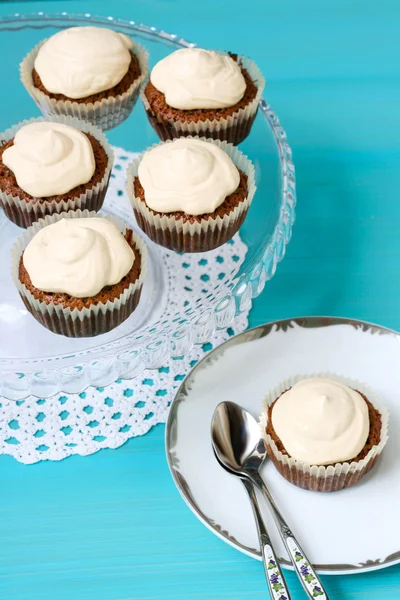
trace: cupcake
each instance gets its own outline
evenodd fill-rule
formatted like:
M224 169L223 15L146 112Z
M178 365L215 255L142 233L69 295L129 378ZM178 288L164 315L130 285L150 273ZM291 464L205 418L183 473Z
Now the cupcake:
M261 419L261 427L269 457L282 476L290 482L306 490L327 492L334 491L354 485L375 465L387 441L388 413L370 389L357 382L326 375L302 379L298 377L284 383L270 394L265 402Z
M256 189L253 164L233 145L223 142L188 137L157 144L133 161L128 170L128 192L138 224L151 240L164 247L180 252L204 252L219 247L233 237L243 222L245 218Z
M184 48L174 52L156 64L151 72L149 81L141 93L143 103L150 122L160 138L164 140L190 135L195 135L227 141L236 145L243 141L248 135L255 117L264 86L264 78L254 62L245 57L197 48Z
M147 254L144 242L121 222L89 211L76 211L47 217L31 226L14 245L12 256L12 276L19 293L28 311L44 326L53 332L70 337L83 337L94 336L110 331L128 318L138 305L147 267Z
M45 216L77 209L100 210L104 200L107 189L113 162L113 152L102 132L91 125L70 117L54 117L48 120L42 117L20 123L0 135L0 205L9 219L21 227L29 227L32 223Z
M25 58L20 65L21 81L44 115L65 115L74 116L98 126L103 129L109 129L118 125L128 117L137 99L140 87L146 77L148 56L145 49L126 35L106 28L90 26L86 27L74 27L63 30L37 45Z

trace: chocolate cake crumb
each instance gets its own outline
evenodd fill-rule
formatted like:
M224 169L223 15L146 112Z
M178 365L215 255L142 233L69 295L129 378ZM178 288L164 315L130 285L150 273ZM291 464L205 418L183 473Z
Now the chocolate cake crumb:
M141 74L139 60L133 52L130 52L131 56L131 59L127 73L118 84L108 90L102 91L84 98L74 99L61 94L49 92L43 84L39 75L34 68L32 72L32 79L34 87L35 87L51 98L58 100L70 100L71 102L82 103L94 103L110 97L115 97L121 95L129 89L132 84Z
M363 448L357 456L345 462L358 462L364 458L365 458L368 453L374 445L378 445L380 443L382 422L381 415L378 410L374 407L364 394L357 390L353 390L362 396L368 407L370 426L369 434L366 442ZM280 452L286 456L290 456L279 437L277 435L273 427L272 420L272 414L274 405L280 399L278 398L268 407L268 423L266 429L267 434L272 438ZM326 465L327 468L330 465Z
M188 222L192 223L196 221L200 223L201 221L218 218L218 216L223 217L229 214L242 202L247 198L248 188L247 184L248 180L248 176L239 169L240 181L238 187L233 193L226 197L222 204L215 209L212 213L207 213L199 215L191 215L182 211L178 211L167 213L161 213L169 217L174 217L178 220L182 220L184 223ZM147 204L145 198L145 193L137 175L134 179L134 193L136 197L140 199L153 214L160 214L150 208Z
M233 106L215 109L190 109L186 110L174 108L167 104L164 93L160 92L149 80L145 88L144 93L149 103L152 112L161 119L188 122L194 122L212 120L223 118L224 119L236 112L240 109L245 107L253 101L257 94L257 88L246 69L241 66L241 70L246 83L246 88L243 97Z
M111 286L104 287L99 293L92 297L80 298L73 297L65 293L55 293L38 290L32 283L29 275L23 263L23 253L21 256L19 264L19 279L31 293L35 299L47 304L52 303L63 306L72 310L76 308L80 310L100 303L104 303L118 299L129 285L136 282L141 272L141 255L135 244L133 237L133 233L131 229L126 230L125 238L135 254L135 259L131 268L125 277L122 278L120 282Z
M41 198L35 198L23 190L19 187L13 171L4 165L2 158L4 151L14 145L14 138L0 146L0 188L2 192L25 200L29 202L50 202L54 201L58 202L67 201L78 197L94 187L103 179L108 163L108 157L106 151L97 139L89 133L84 133L89 140L93 150L95 161L95 171L89 182L77 186L64 194Z

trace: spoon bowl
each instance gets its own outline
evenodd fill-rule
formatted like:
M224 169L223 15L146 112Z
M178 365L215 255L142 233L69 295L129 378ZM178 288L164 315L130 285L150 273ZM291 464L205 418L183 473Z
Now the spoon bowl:
M230 473L240 478L248 494L251 504L257 528L265 573L271 600L278 600L276 590L282 590L278 597L291 600L290 594L268 531L263 520L255 490L258 471L266 455L265 447L261 437L259 428L255 419L238 405L231 402L223 402L215 409L212 420L211 433L213 448L219 464Z
M211 428L211 434L214 451L220 463L228 470L242 477L247 477L254 472L258 472L267 455L264 442L261 436L259 425L252 415L234 402L222 402L215 408Z
M305 592L309 599L329 600L326 592L318 576L296 538L292 532L270 493L259 471L267 455L265 446L259 426L253 416L237 404L228 401L220 403L216 408L213 415L211 427L212 444L218 462L229 472L241 478L249 495L257 525L266 576L269 587L271 598L276 598L269 568L271 557L276 568L273 573L274 581L279 580L279 585L285 587L286 592L282 596L290 600L290 596L271 541L262 518L254 490L254 485L262 492L269 506L283 542Z

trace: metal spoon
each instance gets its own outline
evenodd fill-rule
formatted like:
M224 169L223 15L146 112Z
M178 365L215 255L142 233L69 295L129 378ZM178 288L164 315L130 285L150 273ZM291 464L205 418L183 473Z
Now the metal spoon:
M232 474L239 476L249 496L256 523L267 583L272 600L291 600L290 594L271 540L263 520L255 491L255 486L251 478L242 472L238 467L248 454L246 445L247 435L242 440L241 431L244 427L231 427L227 408L229 403L221 403L214 412L212 423L212 441L215 454L219 464ZM235 425L240 422L235 418ZM233 470L230 465L235 466ZM235 439L239 436L240 440Z
M274 501L259 472L262 465L267 455L264 442L260 433L259 425L252 415L233 402L223 402L217 406L213 415L211 432L214 451L219 462L227 471L240 477L250 495L251 501L257 501L255 496L254 485L262 491L268 503L282 539L304 590L310 599L329 600L326 592L319 578L298 542L288 526ZM279 588L281 596L271 584L271 572L277 575L281 585L285 585L284 579L277 560L270 540L262 520L259 509L256 503L255 515L259 530L260 542L266 575L272 598L279 600L281 598L290 598L289 593ZM271 555L274 563L269 565ZM264 530L260 530L260 519ZM276 564L277 569L271 567Z

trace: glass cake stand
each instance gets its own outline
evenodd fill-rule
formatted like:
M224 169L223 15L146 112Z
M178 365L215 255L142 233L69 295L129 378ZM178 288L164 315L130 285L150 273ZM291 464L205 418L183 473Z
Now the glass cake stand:
M3 258L0 264L0 395L17 400L32 394L41 397L48 397L59 392L76 393L91 385L104 386L118 378L133 378L145 369L161 367L171 357L177 358L189 352L194 344L204 344L210 339L217 328L226 328L236 315L250 307L253 298L260 294L266 282L271 279L290 239L295 216L295 178L291 151L284 131L267 101L262 98L259 111L250 135L241 145L241 149L255 164L257 176L257 191L246 219L240 230L240 238L248 247L245 258L237 268L226 273L222 269L205 277L203 288L182 303L171 301L171 294L179 299L182 281L190 281L190 269L184 278L178 277L176 268L171 268L168 252L148 241L150 266L139 307L126 322L111 332L94 338L70 339L51 333L37 323L24 308L11 280L9 260L11 246L22 231L7 220L0 210L0 238ZM2 66L3 81L8 81L0 99L1 130L30 117L38 115L38 110L19 81L19 63L34 45L62 28L89 24L109 27L130 35L146 46L150 54L150 67L177 47L195 46L178 36L144 25L108 17L67 13L49 14L41 12L34 14L14 14L0 19L1 42L5 57ZM139 100L130 117L117 128L106 133L110 142L119 147L114 177L119 177L123 186L125 152L140 152L158 140L147 119ZM133 213L121 189L115 196L107 200L103 211L121 216L135 228ZM200 261L211 261L218 251L195 256ZM185 255L181 255L180 268L185 268ZM240 52L240 48L231 48L235 52Z

